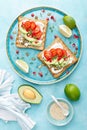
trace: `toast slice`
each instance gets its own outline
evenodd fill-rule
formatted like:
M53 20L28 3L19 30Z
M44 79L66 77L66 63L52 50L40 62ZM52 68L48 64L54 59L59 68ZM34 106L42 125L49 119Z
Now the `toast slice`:
M71 51L59 37L57 37L52 43L51 45L38 54L38 56L37 56L43 63L44 64L46 65L53 76L53 77L57 78L69 67L73 64L77 62L78 59L76 57Z
M43 50L45 45L46 35L46 33L48 22L47 20L31 19L21 16L19 16L18 19L18 32L16 40L16 46L20 48L31 48L39 50Z

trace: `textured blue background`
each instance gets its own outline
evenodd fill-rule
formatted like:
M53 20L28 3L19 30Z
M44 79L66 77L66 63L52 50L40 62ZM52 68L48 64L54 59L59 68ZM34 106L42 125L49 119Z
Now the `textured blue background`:
M31 109L27 111L27 112L33 120L35 120L37 123L34 129L33 130L79 130L83 130L81 129L87 130L87 83L86 79L87 75L87 31L87 4L86 0L82 1L83 0L75 0L77 1L69 0L43 0L45 1L39 0L31 0L33 1L25 0L0 0L0 69L5 69L9 71L13 76L14 74L15 82L13 86L12 92L15 93L17 92L17 89L20 84L27 83L27 82L22 79L13 71L6 55L6 44L6 38L8 30L10 26L16 17L21 13L30 8L40 6L49 6L57 8L61 10L74 17L80 30L82 37L83 48L83 52L80 63L79 64L75 71L67 78L61 82L51 85L44 86L36 85L32 85L34 86L41 92L43 96L43 100L41 104L39 105L32 105ZM66 98L64 94L64 88L67 83L74 83L78 85L81 91L81 97L79 101L77 102L72 102L70 101L74 108L74 115L73 119L68 125L61 127L57 127L52 125L47 121L46 114L46 109L48 104L51 100L50 96L48 95L47 97L47 91L49 94L53 94L57 97ZM21 130L20 126L16 123L14 122L10 122L6 124L1 120L0 121L0 130Z

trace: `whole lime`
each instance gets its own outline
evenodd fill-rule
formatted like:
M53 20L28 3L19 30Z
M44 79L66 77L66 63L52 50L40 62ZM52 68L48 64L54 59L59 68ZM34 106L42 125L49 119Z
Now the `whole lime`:
M70 99L75 101L79 100L80 96L80 91L78 87L74 84L67 84L64 89L65 95Z
M73 17L67 15L63 17L63 20L66 25L71 29L75 28L76 27L76 23Z

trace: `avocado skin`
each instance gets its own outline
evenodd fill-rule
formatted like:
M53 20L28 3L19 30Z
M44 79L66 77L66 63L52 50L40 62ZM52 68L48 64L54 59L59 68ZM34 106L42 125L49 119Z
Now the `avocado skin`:
M28 84L22 84L24 85L20 85L18 88L18 94L19 96L24 102L34 104L39 104L42 100L43 96L41 94L37 89L32 86ZM22 91L19 89L24 89L25 88L30 88L33 92L34 90L34 92L36 96L37 97L33 100L29 99L27 99L22 95L20 91Z

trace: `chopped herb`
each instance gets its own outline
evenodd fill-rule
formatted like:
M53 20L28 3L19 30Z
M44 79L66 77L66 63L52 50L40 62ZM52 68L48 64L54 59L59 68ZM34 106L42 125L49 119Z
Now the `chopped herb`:
M46 72L45 75L48 75L48 72Z
M52 33L53 31L52 27L51 26L50 28L49 28Z
M35 61L37 59L34 57L32 57L32 60Z
M33 62L30 62L30 64L33 64Z
M33 37L34 39L38 39L34 36Z
M24 59L24 57L21 57L21 59Z
M35 19L38 19L38 16L35 16Z
M40 13L41 18L42 17L42 13Z
M15 43L13 42L10 44L13 45Z
M33 41L28 41L31 43L33 43Z
M16 58L19 59L19 57Z
M51 16L51 13L47 13L48 16Z
M17 34L16 30L15 32L14 30L13 34Z
M25 53L28 58L29 54L29 53L27 52Z
M54 29L54 26L50 26L49 28L52 33Z
M43 64L42 64L38 66L39 69L43 67L45 65Z
M77 53L77 51L76 51L72 54L76 55Z
M32 30L31 30L27 33L31 35L32 34Z

